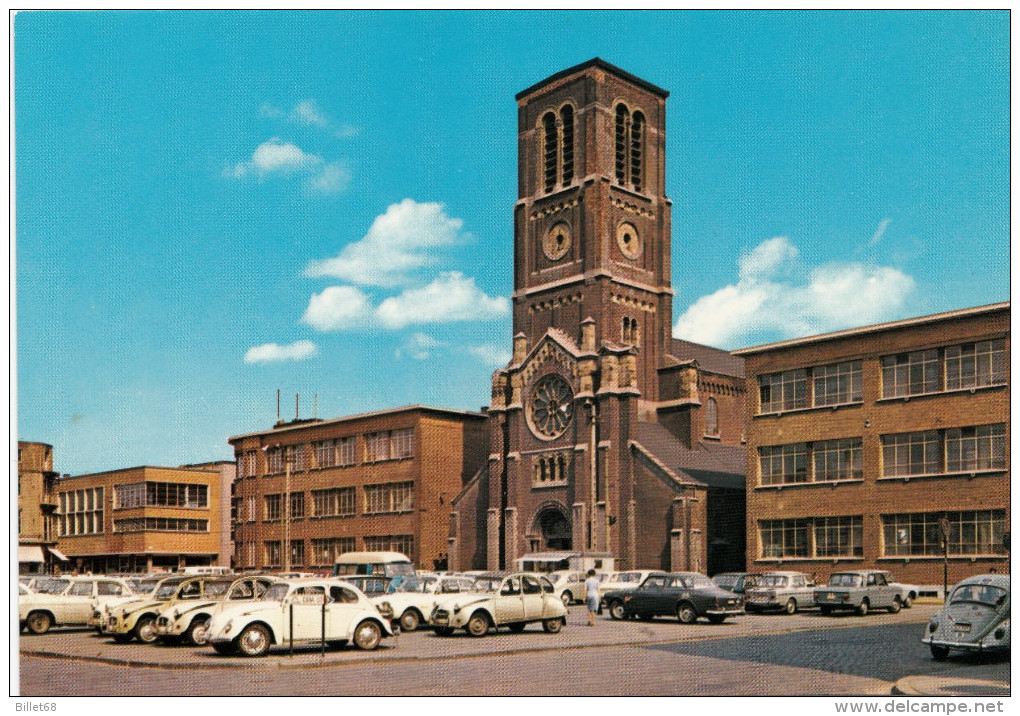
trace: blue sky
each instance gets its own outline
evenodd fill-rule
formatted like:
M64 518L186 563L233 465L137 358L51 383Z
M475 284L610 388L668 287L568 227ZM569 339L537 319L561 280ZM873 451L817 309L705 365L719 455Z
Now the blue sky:
M676 335L728 348L1009 299L1009 18L1007 13L410 13L38 12L17 14L14 23L18 438L54 444L56 469L73 474L144 464L169 465L232 457L226 437L271 426L281 388L284 418L294 417L294 393L301 394L301 415L334 417L414 403L475 410L488 402L491 372L509 359L513 203L516 199L516 91L596 55L667 90L667 194L672 198L674 315Z

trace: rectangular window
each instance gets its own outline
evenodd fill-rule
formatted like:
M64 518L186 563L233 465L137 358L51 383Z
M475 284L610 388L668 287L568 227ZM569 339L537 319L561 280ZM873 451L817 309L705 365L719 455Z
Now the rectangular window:
M291 567L299 567L305 565L305 545L303 540L291 540Z
M312 539L312 563L308 566L317 567L332 567L338 556L347 552L355 551L355 539L351 537L331 537L327 538Z
M378 514L408 512L413 511L413 498L414 482L409 482L365 485L365 514Z
M940 520L944 516L950 523L948 550L951 556L996 555L1004 553L1003 540L1005 529L1005 510L984 510L941 513L925 513L882 515L883 531L883 556L942 556Z
M882 398L889 398L938 392L942 390L941 366L938 349L926 350L881 357L882 373Z
M292 492L290 495L290 517L295 520L304 518L305 514L305 496L303 492Z
M810 478L808 472L807 447L805 443L771 446L764 446L759 448L760 484L765 485L800 483L808 482Z
M1007 359L1004 338L949 347L945 351L946 390L955 390L1005 384Z
M338 458L340 466L348 466L356 464L356 439L354 436L340 439L337 444L339 453Z
M144 506L146 503L146 487L145 482L125 485L117 485L114 487L115 493L115 502L117 508L128 508Z
M278 448L272 448L267 451L267 474L277 474L282 473L284 469L283 460L283 454L282 449L277 447Z
M280 520L282 517L282 495L279 494L265 495L265 520Z
M961 472L973 472L987 470L1004 470L1006 465L1005 454L1005 424L998 424L945 430L946 448L946 472L952 473Z
M299 472L304 472L307 468L307 445L304 444L300 445L286 446L284 457L285 463L289 465L292 473Z
M202 484L182 483L145 482L128 485L115 486L115 498L117 508L125 508L145 506L168 507L183 507L195 509L208 508L208 485Z
M317 468L322 468L336 466L336 440L326 440L319 442L313 443Z
M151 531L170 532L209 532L209 520L195 519L152 517L114 519L113 530L121 533Z
M853 361L833 365L816 367L812 369L812 374L814 398L814 406L836 405L859 402L863 401L862 382L862 361Z
M863 525L861 516L841 516L838 517L814 518L815 557L863 557Z
M58 526L60 536L72 536L92 534L99 534L104 532L104 487L95 487L61 493L60 501L62 514Z
M810 557L809 536L811 528L811 519L788 519L786 520L765 520L760 522L761 546L761 553L763 558L787 558Z
M807 372L803 369L798 369L778 373L759 376L760 413L774 413L808 407L808 389Z
M265 542L265 556L266 566L271 567L278 567L282 565L282 561L281 542L276 540Z
M313 516L318 517L351 516L355 514L355 488L352 487L312 490L313 506Z
M414 457L414 431L412 427L406 429L394 430L392 433L392 456L397 459Z
M882 435L883 475L888 477L938 474L940 470L941 439L938 430L921 432L890 435Z
M401 553L409 557L413 562L415 558L413 553L414 543L414 539L413 535L386 535L384 536L366 536L364 539L366 551L393 551Z
M255 521L257 513L256 506L256 496L248 496L246 500L247 509L245 513L245 519L247 522L251 522Z
M365 435L365 462L374 462L388 460L391 458L390 447L390 436L389 432L380 432L376 433L370 433Z
M814 469L814 481L820 481L854 480L863 478L863 451L861 438L839 439L813 443L811 447Z

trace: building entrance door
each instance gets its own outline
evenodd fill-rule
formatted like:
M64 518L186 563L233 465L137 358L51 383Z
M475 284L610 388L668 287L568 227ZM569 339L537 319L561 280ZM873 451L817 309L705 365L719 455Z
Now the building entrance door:
M538 520L544 545L544 549L558 551L572 549L572 533L569 519L559 510L553 507L547 507L540 515Z

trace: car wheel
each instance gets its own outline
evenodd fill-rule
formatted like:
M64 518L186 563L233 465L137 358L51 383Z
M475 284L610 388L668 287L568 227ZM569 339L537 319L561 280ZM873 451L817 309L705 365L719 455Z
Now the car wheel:
M113 634L113 638L116 643L123 644L129 643L133 638L133 634Z
M51 628L53 621L52 617L47 612L36 611L29 614L26 621L26 625L29 631L34 634L44 634Z
M466 630L472 637L483 637L488 633L490 626L490 621L487 615L483 612L476 612L469 620L466 626Z
M565 607L569 607L573 601L570 591L564 591L561 596L561 599Z
M903 608L910 608L913 603L913 599L912 595L908 594L903 600L902 605Z
M454 628L450 627L435 627L435 631L436 635L445 637L450 636L454 633Z
M946 647L939 646L932 644L930 648L933 659L939 661L943 661L947 659L949 654L949 649Z
M684 624L691 624L696 622L697 618L697 613L693 606L688 602L684 602L678 605L676 612L678 620Z
M895 596L892 606L889 607L889 612L894 614L899 612L902 606L900 596Z
M157 639L157 633L155 629L155 618L150 615L144 615L137 620L134 630L134 636L142 643L149 644L154 643Z
M271 640L268 630L262 624L249 624L241 633L237 639L237 648L243 655L251 657L258 657L263 656L268 652Z
M402 615L400 619L400 626L402 631L408 632L412 632L417 630L421 622L421 616L414 608L408 608Z
M823 616L827 616L831 615L832 611L832 608L828 606L820 606L820 611Z
M861 603L857 609L857 614L861 616L867 615L870 606L867 599L863 599Z
M622 602L618 600L614 600L609 605L609 610L611 618L615 620L623 620L626 616L626 611Z
M380 643L382 636L381 628L378 623L370 619L366 619L357 626L354 636L354 641L357 647L363 650L374 650Z
M222 655L230 655L234 653L236 648L234 642L219 642L217 643L211 644L216 652Z
M512 623L508 625L509 628L512 633L521 633L525 630L526 624L525 622L518 622L516 623Z
M786 603L785 608L785 612L790 615L796 614L797 610L797 603L794 598L790 598Z
M722 624L726 618L725 615L716 614L712 614L707 617L710 623L715 624Z
M559 633L564 625L565 620L562 618L554 618L550 619L543 620L543 628L546 633Z
M208 642L208 619L199 617L192 621L189 627L184 634L184 639L189 643L196 646L205 646Z

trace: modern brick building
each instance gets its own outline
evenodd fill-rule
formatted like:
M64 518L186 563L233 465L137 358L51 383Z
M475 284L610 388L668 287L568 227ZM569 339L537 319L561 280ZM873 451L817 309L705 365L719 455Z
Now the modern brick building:
M18 441L18 519L19 573L26 574L50 572L66 558L56 547L56 513L58 502L55 486L60 473L53 472L53 446L43 443Z
M672 338L670 201L665 194L665 91L597 58L558 73L518 94L518 200L514 209L513 356L509 365L494 373L488 426L491 449L487 465L454 501L450 539L451 565L458 569L508 567L522 554L550 549L614 553L618 568L648 567L713 571L742 567L744 539L743 361L719 350Z
M270 429L229 438L239 465L232 502L234 567L301 571L331 569L337 556L346 551L391 550L406 553L419 568L437 568L446 564L449 503L483 464L489 451L484 414L417 406L411 406L337 419L282 422Z
M221 564L230 558L223 550L220 504L232 478L232 470L222 470L223 463L205 467L138 467L63 478L56 485L59 508L57 520L58 546L71 560L71 568L98 573L172 571L188 566Z
M1001 303L747 348L733 352L744 360L748 383L747 419L747 566L751 571L781 566L826 577L832 571L850 568L890 568L901 581L940 586L943 579L942 520L949 528L949 584L992 568L1009 572L1004 538L1010 530L1009 415L1010 305Z

